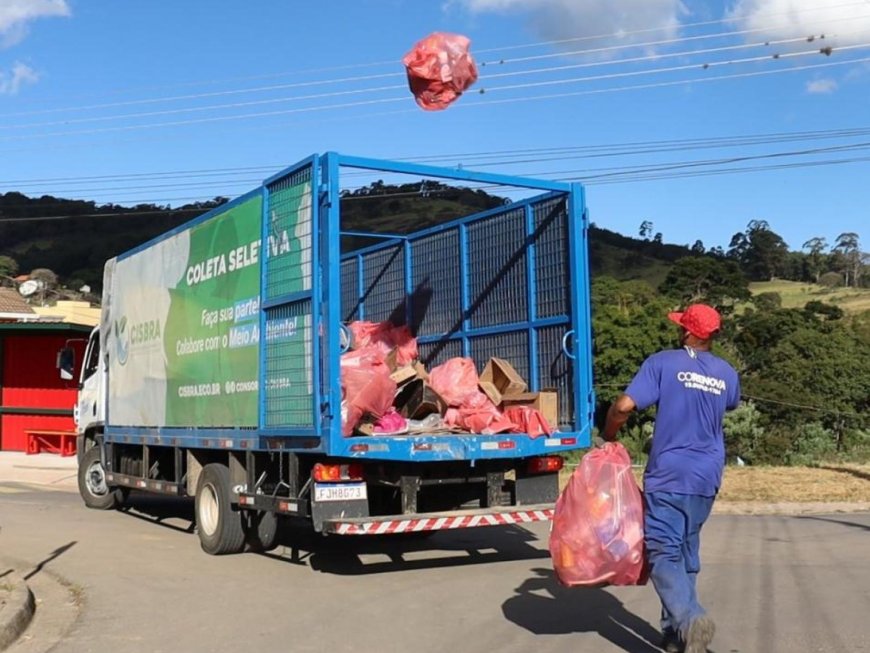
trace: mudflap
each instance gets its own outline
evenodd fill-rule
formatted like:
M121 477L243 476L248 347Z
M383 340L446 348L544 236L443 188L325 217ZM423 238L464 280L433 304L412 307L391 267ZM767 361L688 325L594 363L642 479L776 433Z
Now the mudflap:
M513 497L515 506L524 506L554 503L559 495L559 472L529 475L518 475L515 482L514 489L515 496Z

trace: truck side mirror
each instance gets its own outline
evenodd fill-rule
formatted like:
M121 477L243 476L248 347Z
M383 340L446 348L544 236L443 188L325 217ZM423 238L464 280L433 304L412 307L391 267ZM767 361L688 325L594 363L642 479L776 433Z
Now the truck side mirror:
M58 352L56 366L59 371L60 378L64 380L72 380L75 366L75 353L72 347L66 346Z

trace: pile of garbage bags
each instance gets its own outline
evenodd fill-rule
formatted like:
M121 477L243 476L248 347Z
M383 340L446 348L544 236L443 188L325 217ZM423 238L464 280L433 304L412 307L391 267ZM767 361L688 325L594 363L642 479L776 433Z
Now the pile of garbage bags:
M499 433L525 433L532 437L552 434L556 420L557 403L555 391L528 393L526 383L506 360L494 358L489 360L481 376L473 359L459 357L450 359L430 370L421 363L416 340L406 326L396 326L390 323L357 321L349 324L350 348L341 357L342 435L384 435L406 433L463 432L489 435Z

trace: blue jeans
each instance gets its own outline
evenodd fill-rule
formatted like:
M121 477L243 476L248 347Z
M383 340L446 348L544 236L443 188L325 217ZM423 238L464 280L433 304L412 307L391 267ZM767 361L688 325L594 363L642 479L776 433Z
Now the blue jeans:
M681 633L685 634L692 621L706 612L697 600L696 579L700 569L700 531L711 511L715 497L709 497L661 492L644 493L645 511L645 543L650 569L650 578L662 604L662 619L661 624L663 632Z

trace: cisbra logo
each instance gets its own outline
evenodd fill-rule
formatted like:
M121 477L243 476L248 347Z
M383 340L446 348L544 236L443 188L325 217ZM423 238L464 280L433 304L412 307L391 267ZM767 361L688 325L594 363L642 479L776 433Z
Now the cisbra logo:
M127 325L127 319L125 315L119 320L115 320L114 324L115 330L115 336L116 354L119 364L123 366L127 362L129 351L129 335L126 329Z

